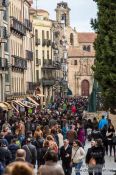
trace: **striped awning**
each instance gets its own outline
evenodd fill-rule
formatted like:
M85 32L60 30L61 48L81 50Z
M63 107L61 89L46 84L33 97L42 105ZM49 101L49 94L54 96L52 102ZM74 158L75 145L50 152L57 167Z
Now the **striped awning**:
M3 103L0 103L0 108L2 108L2 110L7 111L8 111L8 107Z
M27 99L34 103L37 107L38 106L40 105L34 100L30 97L27 97Z

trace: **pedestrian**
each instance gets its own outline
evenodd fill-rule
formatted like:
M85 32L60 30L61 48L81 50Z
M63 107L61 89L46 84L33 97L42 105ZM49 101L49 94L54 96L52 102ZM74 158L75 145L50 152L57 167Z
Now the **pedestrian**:
M106 135L107 139L106 146L106 153L108 156L108 145L110 149L110 157L112 154L112 149L113 147L114 155L115 157L115 145L113 143L113 138L115 134L115 130L113 125L111 124L110 124L107 131Z
M26 160L26 153L24 149L18 149L16 153L16 156L15 161L21 161L25 162Z
M93 147L89 150L88 151L86 158L86 163L88 164L89 168L89 175L94 175L92 174L97 175L102 175L102 169L105 163L105 158L104 160L105 152L102 141L101 139L97 139L95 142L95 146L91 146Z
M70 145L69 144L69 140L65 139L64 141L64 145L61 147L60 152L60 156L62 161L62 165L65 175L71 175L72 171L71 161L72 149Z
M26 152L26 161L34 165L35 166L37 158L37 151L35 146L33 144L32 146L31 139L29 138L27 138L27 143L21 148L24 149Z
M92 147L88 148L85 161L88 167L88 173L89 175L93 175L92 172L93 174L93 169L93 168L95 168L90 165L89 164L90 160L92 157L91 158L92 150L95 146L95 141L93 139L91 142L91 146Z
M12 155L12 161L11 159L12 163L15 159L17 150L20 149L19 145L16 144L16 139L14 139L16 138L12 139L11 143L8 147L8 148L10 151Z
M105 117L104 115L103 115L101 120L99 121L98 128L101 130L104 126L105 125L109 126L108 125L108 121Z
M27 163L22 161L20 161L16 162L18 161L14 162L8 165L5 170L4 174L7 175L34 175L34 171L32 166L31 165Z
M78 121L77 126L77 140L79 140L84 147L85 144L86 136L84 126L83 128L83 124L82 121Z
M73 165L75 168L75 175L80 175L80 170L82 166L84 157L85 157L85 152L82 146L80 141L76 140L74 141L73 142L72 153L71 160L73 164Z
M64 172L62 166L58 163L57 162L58 158L57 160L57 154L53 151L48 151L45 156L45 165L41 165L38 171L38 175L64 175Z

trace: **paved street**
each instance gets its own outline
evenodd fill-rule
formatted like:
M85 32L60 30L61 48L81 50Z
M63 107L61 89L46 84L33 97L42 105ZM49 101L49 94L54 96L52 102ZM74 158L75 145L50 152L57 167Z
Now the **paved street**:
M103 169L103 175L112 175L116 174L110 171L115 169L116 171L116 163L114 161L114 157L112 156L113 157L107 156L105 158L106 164L105 162L105 167ZM87 171L87 167L85 163L84 161L84 163L81 170L82 170L81 175L87 175L88 174ZM88 142L85 147L86 152L89 146L90 148L90 143ZM73 175L75 175L74 170L73 168Z

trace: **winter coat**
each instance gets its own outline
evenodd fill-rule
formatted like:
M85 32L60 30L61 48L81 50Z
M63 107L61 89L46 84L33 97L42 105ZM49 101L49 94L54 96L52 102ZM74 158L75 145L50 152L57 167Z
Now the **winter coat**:
M30 144L25 145L21 148L24 149L26 152L26 161L33 164L34 166L36 164L37 156L37 151L35 146L30 143Z
M39 173L39 175L64 175L64 172L62 166L58 163L56 163L51 161L47 161L46 160L45 165L41 165L38 171Z
M71 158L73 162L74 163L78 163L83 160L85 156L85 152L83 148L81 147L78 148L72 147L72 158Z
M89 148L86 156L86 163L89 164L90 159L93 158L96 160L96 164L97 164L101 165L105 163L104 157L105 155L105 151L103 147L101 146L97 147L95 147Z
M9 147L8 147L11 152L12 156L12 161L14 161L16 157L16 153L19 148L20 150L20 147L16 144L10 144Z
M72 149L70 145L68 145L68 146L65 150L64 146L61 147L60 152L61 159L63 164L68 165L70 165L71 159ZM67 158L67 153L69 155Z
M84 128L79 128L77 135L78 135L77 138L82 144L84 144L86 139L85 136L86 138L85 133L85 132Z
M60 149L62 147L64 143L63 142L63 135L60 133L58 133L59 146Z

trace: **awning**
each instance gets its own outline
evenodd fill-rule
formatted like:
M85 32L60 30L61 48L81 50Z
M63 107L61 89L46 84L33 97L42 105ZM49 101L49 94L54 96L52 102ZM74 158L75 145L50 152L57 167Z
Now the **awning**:
M12 102L11 106L19 113L19 111L17 109L13 104Z
M11 111L12 107L9 103L5 102L4 103L8 108L9 111L10 109Z
M28 99L36 105L39 106L39 104L34 100L30 97L27 97Z
M6 111L8 111L8 107L3 103L0 103L0 108L1 108Z
M36 94L36 96L43 97L45 97L45 95L41 94Z
M20 104L19 101L13 100L12 102L22 107L24 107L24 105Z
M33 108L33 106L29 106L20 101L17 102L23 106L23 107L32 108Z

